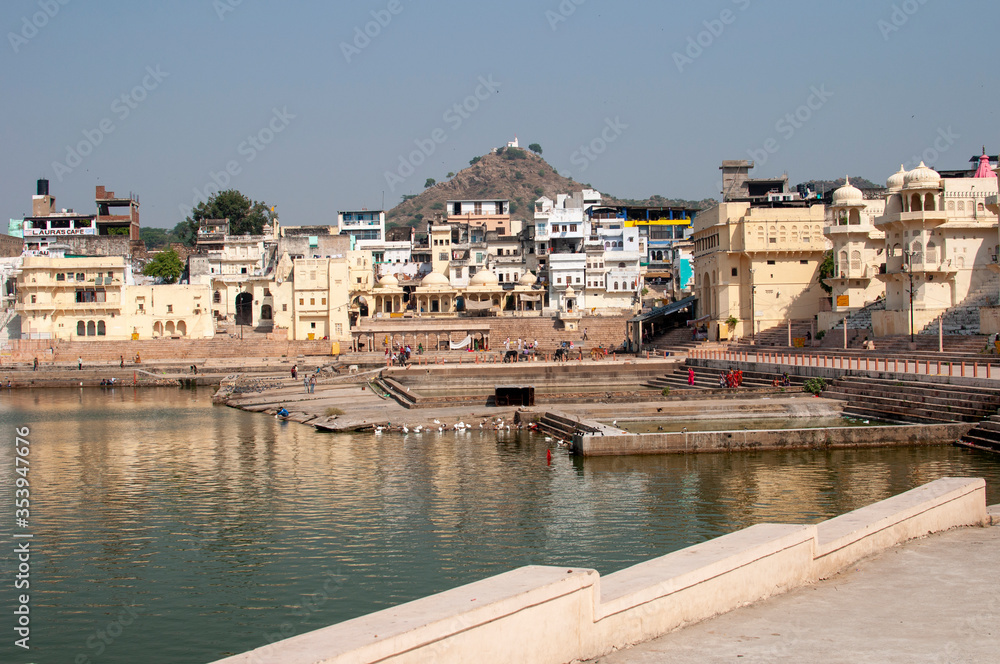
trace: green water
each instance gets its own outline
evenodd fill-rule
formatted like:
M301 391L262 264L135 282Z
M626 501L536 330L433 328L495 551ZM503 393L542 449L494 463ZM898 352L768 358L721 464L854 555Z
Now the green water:
M0 662L17 664L78 662L166 664L205 662L260 646L281 633L298 634L527 564L591 567L607 572L760 522L816 522L944 476L987 476L991 502L1000 502L1000 457L953 447L579 459L554 448L552 464L547 466L545 438L523 433L483 432L388 436L319 434L308 427L211 405L209 391L113 389L0 392L0 421L6 438L0 453L0 629ZM30 583L31 651L13 647L15 557L11 531L33 533ZM30 428L30 528L14 524L14 427Z

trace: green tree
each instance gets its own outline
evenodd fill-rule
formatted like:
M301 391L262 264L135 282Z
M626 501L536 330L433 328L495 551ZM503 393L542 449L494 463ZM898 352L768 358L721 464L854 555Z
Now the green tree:
M436 180L432 178L428 178L425 182L425 188L429 188L435 186L436 184Z
M474 166L476 164L482 159L478 156L473 158L469 161L470 166Z
M455 176L455 173L453 172L449 172L446 177L451 178Z
M166 229L150 227L142 227L140 230L140 238L146 245L147 249L159 249L167 246L173 239L172 233Z
M144 267L143 272L144 275L162 279L165 283L170 284L175 283L183 272L184 266L176 252L172 249L167 251L159 253Z
M207 219L229 219L229 235L259 235L263 233L263 227L271 218L270 208L264 203L252 200L236 190L227 190L218 193L193 208L191 215L175 227L173 232L177 240L191 246L195 244L198 229L201 221Z
M832 294L832 287L826 283L826 279L830 278L834 276L834 259L833 250L826 252L822 261L819 267L818 276L818 282L821 288L828 294Z
M533 143L528 146L528 149L537 154L541 155L543 151L541 145L537 143Z

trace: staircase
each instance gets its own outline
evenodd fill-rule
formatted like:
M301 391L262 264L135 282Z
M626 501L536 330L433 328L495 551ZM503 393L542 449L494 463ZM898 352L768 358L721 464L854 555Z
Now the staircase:
M715 368L696 366L691 366L695 373L695 381L694 386L688 385L688 365L679 365L673 372L650 380L643 384L644 387L660 390L667 388L673 390L712 389L722 389L719 385L719 378L720 370ZM773 388L772 384L776 374L762 372L744 371L742 388ZM798 376L789 375L791 387L785 389L800 391L805 378Z
M839 399L847 402L843 410L844 414L860 417L899 422L933 424L964 422L979 422L996 414L1000 405L1000 390L975 387L930 384L913 381L844 376L833 382L823 393L823 397Z
M980 335L980 315L979 310L984 306L992 306L998 304L998 292L1000 292L1000 277L991 274L986 281L973 291L958 305L949 308L941 315L926 325L918 334L925 335L938 335L938 319L942 321L943 335Z
M596 430L591 427L556 413L546 412L538 423L539 430L558 439L566 441L571 441L574 433L581 432L593 432Z
M996 415L991 415L988 419L981 422L962 437L958 442L959 445L992 452L1000 453L1000 416Z

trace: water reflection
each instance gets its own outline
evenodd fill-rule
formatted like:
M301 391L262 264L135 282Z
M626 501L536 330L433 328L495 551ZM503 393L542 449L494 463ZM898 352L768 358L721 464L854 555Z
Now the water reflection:
M588 566L606 572L759 522L815 522L947 475L988 476L991 502L1000 502L1000 461L995 457L952 447L583 459L555 453L551 467L545 460L546 443L542 437L494 431L400 436L326 435L295 424L212 405L205 391L115 389L111 390L62 390L8 393L0 404L0 416L7 427L30 425L32 432L32 528L42 551L33 570L34 635L39 636L36 661L71 661L88 651L87 640L124 606L137 606L141 616L99 657L101 662L201 662L266 644L265 636L288 622L297 634L526 564ZM0 450L3 496L13 499L11 449ZM0 661L14 661L10 643L1 644ZM13 562L4 552L5 574Z

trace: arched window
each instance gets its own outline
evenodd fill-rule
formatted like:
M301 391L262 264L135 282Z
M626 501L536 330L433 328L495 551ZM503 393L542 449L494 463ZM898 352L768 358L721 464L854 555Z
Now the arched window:
M89 321L87 324L87 336L96 336L96 325L94 321Z
M936 244L932 241L928 241L926 248L926 262L930 264L937 264L937 251Z
M849 218L849 225L860 225L861 221L860 218L860 212L856 209L850 211Z
M619 290L619 282L615 281L614 284L613 290L615 290L615 291Z
M779 229L779 236L778 240L779 244L783 245L787 242L786 229L785 225L781 225Z
M925 210L932 211L936 210L935 198L933 194L929 193L925 195L925 204L924 206Z
M219 291L215 291L213 295L213 303L217 304L221 303L221 292Z
M852 272L860 272L861 268L861 255L860 251L852 251L851 254L851 264L850 262Z
M106 326L105 321L102 320L97 322L97 336L106 336Z
M77 328L77 336L86 336L86 325L84 321L78 321Z
M960 213L965 211L965 201L961 200L960 199L957 203L957 209Z
M911 244L911 256L910 261L914 264L923 264L923 246L920 241L916 241Z
M841 277L847 277L849 265L848 260L848 253L845 249L839 253L839 269Z
M947 210L950 211L955 211L955 201L949 201L947 204Z
M921 202L921 198L919 194L913 194L911 200L911 212L921 211L922 209Z

